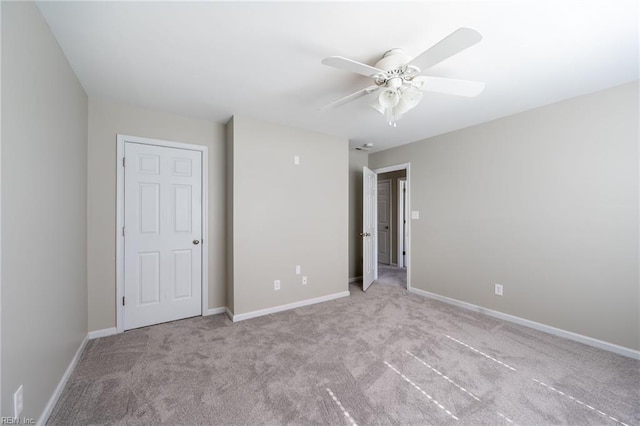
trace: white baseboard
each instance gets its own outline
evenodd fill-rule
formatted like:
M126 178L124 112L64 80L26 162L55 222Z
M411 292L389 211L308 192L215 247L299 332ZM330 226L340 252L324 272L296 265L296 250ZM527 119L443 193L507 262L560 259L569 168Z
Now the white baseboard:
M87 338L90 340L98 338L103 337L109 336L117 334L117 328L115 327L111 327L113 328L109 328L97 330L89 332Z
M240 321L262 316L310 305L328 301L344 297L348 297L350 294L349 290L344 292L336 293L314 298L292 303L264 309L254 311L242 314L237 314L235 315L228 311L227 313L234 322Z
M227 307L226 309L225 307L225 312L228 317L231 321L233 321L234 315L232 311Z
M361 276L357 276L359 277L353 277L349 278L349 283L357 282L362 280L363 277Z
M415 288L409 288L409 292L425 297L433 299L486 315L499 319L507 321L571 340L631 358L640 360L640 351L635 350L597 339L547 325L483 307L451 298Z
M70 363L65 371L53 393L46 405L37 422L37 426L44 426L53 410L68 380L73 372L82 353L89 339L88 336L83 339Z
M205 316L216 315L218 314L225 313L227 309L226 307L219 307L217 308L211 308L206 311L207 312L202 315Z

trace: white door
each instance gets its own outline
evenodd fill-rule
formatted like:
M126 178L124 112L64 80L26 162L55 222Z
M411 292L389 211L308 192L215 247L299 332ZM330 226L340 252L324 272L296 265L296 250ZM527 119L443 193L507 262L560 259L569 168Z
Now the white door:
M201 186L202 164L202 152L125 142L125 151L124 186L125 190L124 217L124 330L195 316L202 314L201 230L202 200Z
M363 238L363 290L367 290L368 288L376 278L377 259L376 230L376 201L377 175L365 166L363 169L363 231L361 235Z
M391 180L380 180L377 185L377 215L378 249L378 262L387 265L391 263L391 232L390 228L391 222L390 212L391 212Z

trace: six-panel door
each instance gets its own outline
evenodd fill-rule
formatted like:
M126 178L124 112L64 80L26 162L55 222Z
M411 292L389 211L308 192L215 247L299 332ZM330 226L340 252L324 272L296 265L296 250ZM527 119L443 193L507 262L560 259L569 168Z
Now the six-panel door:
M202 311L202 274L201 270L202 256L201 244L202 232L201 214L202 208L202 154L198 151L154 146L127 142L125 146L125 192L124 215L125 237L124 251L125 287L124 330L200 315Z

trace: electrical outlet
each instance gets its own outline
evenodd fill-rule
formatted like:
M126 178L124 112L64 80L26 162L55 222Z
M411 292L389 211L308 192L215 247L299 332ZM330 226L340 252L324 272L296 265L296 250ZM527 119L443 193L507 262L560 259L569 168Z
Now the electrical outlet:
M23 409L23 385L20 385L16 392L14 394L14 417L18 418Z
M501 296L503 295L503 285L495 283L495 294Z
M274 283L274 290L280 290L280 280L275 280Z
M296 275L302 274L301 273L301 265L296 265L295 270Z
M297 155L295 155L294 158L294 163L295 165L299 165L300 163L300 157Z
M307 284L308 280L307 281L307 276L303 276L302 279L302 284L305 285Z

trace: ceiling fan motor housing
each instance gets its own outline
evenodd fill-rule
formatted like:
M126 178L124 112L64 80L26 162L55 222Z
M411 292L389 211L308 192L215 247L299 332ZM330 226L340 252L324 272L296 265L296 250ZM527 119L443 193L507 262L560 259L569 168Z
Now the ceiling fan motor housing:
M382 59L375 64L375 67L384 71L385 71L385 75L376 79L376 83L381 86L385 86L394 89L396 89L402 86L405 80L410 80L420 70L415 67L409 66L408 68L407 65L413 58L407 55L402 48L394 48L384 53Z
M388 72L397 69L404 67L408 63L413 59L405 53L403 49L397 48L392 49L384 53L382 59L378 61L375 65L375 67L383 70Z

